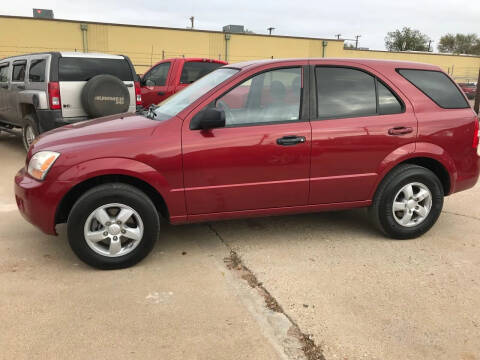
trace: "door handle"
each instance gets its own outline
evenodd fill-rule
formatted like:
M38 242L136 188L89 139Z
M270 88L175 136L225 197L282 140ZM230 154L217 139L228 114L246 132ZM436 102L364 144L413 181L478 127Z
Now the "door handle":
M295 145L300 143L304 143L306 140L307 139L303 136L299 136L293 135L291 136L285 136L276 140L277 144L279 145L286 146Z
M156 94L160 96L165 95L165 92L161 91L160 91Z
M395 127L389 129L388 132L389 135L395 135L393 136L399 135L403 135L408 134L413 132L413 128L409 127Z
M23 85L17 85L17 89L25 90L25 86Z

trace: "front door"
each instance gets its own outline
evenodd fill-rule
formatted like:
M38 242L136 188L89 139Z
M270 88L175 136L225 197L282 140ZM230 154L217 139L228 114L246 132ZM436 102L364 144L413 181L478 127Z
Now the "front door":
M226 127L206 131L189 129L189 121L184 122L182 132L184 179L187 209L189 215L193 215L259 209L307 205L308 201L311 134L311 128L307 117L302 114L302 67L293 67L272 70L258 74L242 82L209 105L224 110L226 117Z
M171 61L167 61L159 64L154 67L143 76L142 81L141 93L142 95L142 102L144 107L148 107L153 104L154 105L158 104L171 95L171 90L168 85L169 83L169 75L171 72Z
M378 180L378 171L383 161L394 151L404 153L413 150L417 132L417 121L407 99L402 99L387 82L364 69L332 65L330 66L317 66L313 72L315 80L311 84L315 86L317 110L312 109L312 164L311 173L310 204L319 204L349 202L368 200L373 188Z

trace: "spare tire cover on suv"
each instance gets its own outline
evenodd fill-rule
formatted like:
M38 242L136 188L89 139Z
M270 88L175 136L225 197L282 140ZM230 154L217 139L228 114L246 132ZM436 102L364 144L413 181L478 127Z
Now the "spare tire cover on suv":
M93 77L87 82L82 91L81 98L84 109L90 117L100 117L114 114L127 112L130 104L130 94L125 84L117 77L110 75L98 75Z

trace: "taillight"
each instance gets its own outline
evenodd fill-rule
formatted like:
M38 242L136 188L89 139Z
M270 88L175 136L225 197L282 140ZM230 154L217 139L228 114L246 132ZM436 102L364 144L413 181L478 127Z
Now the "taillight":
M48 85L48 93L49 99L50 109L55 110L61 109L61 103L60 92L59 83L57 82L49 82Z
M479 143L479 122L477 118L475 118L474 129L473 147L474 148L476 149L478 147Z
M140 82L135 81L137 82L133 83L135 84L135 89L136 105L142 105L142 101L141 92Z

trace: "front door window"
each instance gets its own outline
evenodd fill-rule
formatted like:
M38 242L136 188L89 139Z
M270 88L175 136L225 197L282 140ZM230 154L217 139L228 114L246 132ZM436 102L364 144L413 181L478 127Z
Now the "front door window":
M226 127L236 126L254 125L277 122L299 121L300 117L300 113L302 78L302 68L285 68L261 73L245 81L217 100L215 106L220 109L224 110L226 117Z

